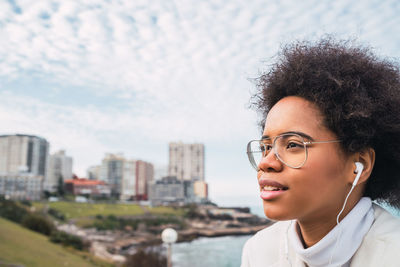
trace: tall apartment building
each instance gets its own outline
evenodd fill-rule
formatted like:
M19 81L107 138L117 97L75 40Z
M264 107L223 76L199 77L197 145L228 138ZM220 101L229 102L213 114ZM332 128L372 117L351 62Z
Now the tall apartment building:
M154 177L154 169L152 164L141 160L126 160L122 154L106 154L106 156L102 162L100 176L100 180L104 181L111 186L112 194L124 200L132 199L135 200L148 200L148 183L153 181Z
M204 154L204 144L185 144L180 142L178 143L169 143L169 159L168 176L176 176L179 180L188 181L196 181L194 180L204 181L204 163L205 159Z
M43 185L47 175L47 171L49 144L44 138L30 135L14 134L16 135L0 135L0 195L4 195L14 199L20 199L39 200L42 193Z
M50 154L48 167L47 178L45 184L45 190L52 192L56 191L59 182L60 176L64 181L72 178L72 166L73 162L72 157L67 156L64 150L61 150L51 155Z
M184 190L185 202L201 202L208 199L208 189L207 184L205 181L205 170L204 166L205 158L205 152L204 144L185 144L181 142L177 143L169 143L169 156L168 177L176 177L178 180L183 182Z
M8 174L29 173L38 176L46 177L47 166L48 162L49 144L45 139L40 137L29 135L15 134L17 135L4 135L0 136L0 174Z
M125 200L129 200L130 198L134 198L135 195L136 197L136 189L137 179L136 174L137 170L136 161L132 160L126 160L124 161L123 170L123 179L121 188L121 192L120 199Z
M111 186L111 195L118 197L121 195L123 170L123 167L125 159L122 154L110 154L108 153L102 161L101 169L100 180L104 181Z
M153 183L154 177L154 168L152 164L144 161L139 160L137 161L136 162L136 176L135 199L138 200L148 200L149 196L149 184Z

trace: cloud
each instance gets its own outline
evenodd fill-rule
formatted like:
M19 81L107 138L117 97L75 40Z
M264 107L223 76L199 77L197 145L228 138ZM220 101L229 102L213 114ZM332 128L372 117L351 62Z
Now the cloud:
M104 153L121 151L133 157L141 157L164 164L167 160L167 142L177 140L203 142L211 146L207 173L217 188L224 186L218 182L232 176L240 185L241 177L233 175L237 170L218 171L231 161L245 174L248 167L247 159L233 153L241 153L249 139L257 137L256 116L247 106L254 85L247 79L259 76L260 71L266 69L267 62L279 50L280 44L303 38L316 39L325 33L333 33L340 37L357 37L360 41L379 47L378 52L394 57L400 57L398 31L400 6L396 0L379 2L367 1L350 2L346 0L330 1L222 1L155 1L150 5L145 1L42 1L0 2L0 96L3 101L0 105L1 132L29 132L47 137L54 149L65 148L75 157L75 166L82 175L87 166L99 162ZM66 101L66 91L71 92L69 99L81 98L76 101ZM216 164L223 158L225 165ZM229 156L219 152L231 152Z

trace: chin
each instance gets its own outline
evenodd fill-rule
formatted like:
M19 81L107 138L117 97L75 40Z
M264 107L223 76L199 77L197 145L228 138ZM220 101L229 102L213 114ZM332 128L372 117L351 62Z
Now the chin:
M263 201L263 207L265 216L270 220L275 221L282 221L295 219L289 214L288 214L287 210L284 209L271 204L265 201Z

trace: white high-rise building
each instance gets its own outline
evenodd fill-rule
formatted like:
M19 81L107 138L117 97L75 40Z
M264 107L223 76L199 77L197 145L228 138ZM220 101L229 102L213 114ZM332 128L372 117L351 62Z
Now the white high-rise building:
M132 160L126 160L124 161L123 170L123 176L121 188L121 194L120 199L127 200L136 195L136 161Z
M36 200L40 199L47 174L49 143L43 138L30 135L14 134L16 135L0 135L0 195L4 195L13 199L23 199Z
M122 154L106 154L106 157L102 160L100 180L104 181L111 186L112 194L124 200L132 199L135 200L148 200L148 183L153 181L154 177L154 169L152 164L141 160L126 160Z
M60 176L64 181L72 178L72 166L73 162L72 158L66 155L64 150L60 150L49 157L48 172L47 178L45 184L45 190L52 192L56 191L59 182Z
M178 143L169 143L169 161L168 176L176 176L179 180L194 181L205 181L204 166L205 157L204 154L204 144L185 144L180 142Z
M47 166L48 162L49 144L45 139L37 136L17 134L15 135L4 135L0 136L0 174L11 174L28 173L33 175L46 177Z

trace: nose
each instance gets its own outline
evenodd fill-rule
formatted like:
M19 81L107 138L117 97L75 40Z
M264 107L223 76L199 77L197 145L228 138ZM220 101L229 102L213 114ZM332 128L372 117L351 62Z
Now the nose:
M278 159L273 149L265 157L263 157L258 165L259 170L263 171L264 172L269 172L273 171L277 172L281 171L283 167L283 163Z

